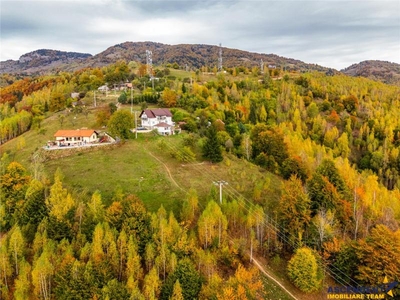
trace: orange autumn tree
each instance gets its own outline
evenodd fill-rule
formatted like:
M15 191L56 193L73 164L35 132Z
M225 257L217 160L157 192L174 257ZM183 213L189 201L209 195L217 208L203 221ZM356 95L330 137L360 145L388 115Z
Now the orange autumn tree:
M253 299L263 299L265 295L264 296L263 284L260 277L259 271L254 267L250 269L246 269L243 265L239 264L234 276L230 277L224 286L221 292L217 295L217 299L221 300L230 299L240 300Z
M357 269L358 273L355 277L364 283L373 285L382 282L385 276L391 281L400 279L400 229L394 232L384 225L380 224L371 230L371 234L365 239L359 240L355 247L357 256L359 261Z

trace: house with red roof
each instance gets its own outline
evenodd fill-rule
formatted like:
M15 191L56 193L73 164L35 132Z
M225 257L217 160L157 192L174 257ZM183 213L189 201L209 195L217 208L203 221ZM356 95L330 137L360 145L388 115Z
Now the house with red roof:
M98 132L92 129L78 129L76 130L58 130L54 135L56 142L57 146L79 146L96 142L98 141L99 136Z
M150 130L157 129L158 133L162 135L170 135L174 134L175 123L172 120L172 114L169 109L165 108L158 108L154 109L146 109L141 112L140 116L142 126Z

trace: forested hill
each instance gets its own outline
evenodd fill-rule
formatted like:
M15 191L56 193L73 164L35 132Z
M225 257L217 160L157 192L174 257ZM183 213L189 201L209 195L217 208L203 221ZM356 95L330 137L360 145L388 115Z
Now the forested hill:
M385 83L391 84L395 84L400 85L400 64L385 61L373 60L367 60L350 66L340 71L345 74L351 76L359 76L381 81Z
M16 73L37 74L54 71L71 67L79 68L81 63L87 58L91 57L93 55L85 53L69 52L55 50L41 49L23 55L16 61L12 60L8 60L4 62L1 62L0 73Z
M213 68L217 66L218 60L219 46L196 44L191 44L169 45L151 42L126 42L115 45L96 55L84 54L51 50L39 50L24 55L17 61L10 60L2 63L0 73L29 74L38 74L51 73L58 70L69 71L73 71L87 67L102 67L117 62L118 60L135 61L146 64L146 50L152 51L152 60L155 65L176 64L182 68L186 66L193 69L197 69L206 66ZM256 66L260 66L261 60L263 60L264 65L274 67L300 71L327 71L327 68L314 64L308 64L295 59L282 57L274 54L262 54L233 49L222 47L223 67L232 67L245 66L250 68Z
M176 63L182 67L187 66L193 68L200 68L203 66L216 67L218 63L219 46L199 44L190 44L168 45L159 43L147 42L127 42L110 47L105 51L96 55L91 59L96 65L113 63L118 59L132 60L146 62L146 50L152 51L152 55L153 63L159 65L170 63L171 64ZM327 68L312 64L308 64L298 60L283 57L273 54L262 54L221 47L223 62L223 66L228 68L233 67L244 66L249 67L260 66L261 59L266 66L270 65L295 70L309 70L326 71Z

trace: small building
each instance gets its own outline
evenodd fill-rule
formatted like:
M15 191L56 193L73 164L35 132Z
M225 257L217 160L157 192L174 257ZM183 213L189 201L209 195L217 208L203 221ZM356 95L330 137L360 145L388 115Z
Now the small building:
M98 132L92 129L80 129L76 130L59 130L54 134L56 145L60 147L65 146L79 146L91 143L97 142L98 140L98 136L99 136Z
M166 124L168 123L161 122L154 126L157 130L160 135L173 135L174 133L174 126L172 125Z
M99 87L98 90L98 91L103 92L109 91L109 89L107 85L103 85Z

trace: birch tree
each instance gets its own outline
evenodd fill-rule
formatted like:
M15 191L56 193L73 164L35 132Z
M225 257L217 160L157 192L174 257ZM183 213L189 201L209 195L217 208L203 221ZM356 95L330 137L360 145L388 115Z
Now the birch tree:
M12 274L12 266L10 262L8 253L7 248L7 238L8 237L4 236L0 238L0 266L1 280L0 282L2 283L0 286L1 293L6 294L8 293L9 285L9 281Z
M53 250L53 246L51 242L46 244L42 253L39 258L35 261L33 270L32 271L32 280L34 287L34 292L37 297L42 298L46 300L51 299L52 277L54 273L54 267L52 263Z
M15 269L15 274L18 275L19 273L19 267L18 269L19 260L23 257L23 253L25 248L25 242L20 229L19 226L15 226L12 231L9 242L9 252L11 253L12 259L14 263Z
M228 224L226 216L222 212L220 206L216 202L212 200L208 204L206 208L201 215L198 222L198 228L199 240L205 250L214 242L214 239L216 239L217 245L220 246L221 242L226 235L227 226Z

